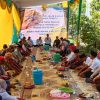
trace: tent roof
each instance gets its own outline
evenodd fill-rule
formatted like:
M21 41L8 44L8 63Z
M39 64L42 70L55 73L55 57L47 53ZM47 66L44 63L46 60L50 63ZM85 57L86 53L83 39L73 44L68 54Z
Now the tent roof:
M40 5L45 4L55 3L64 1L66 0L13 0L18 7L23 7L36 6Z

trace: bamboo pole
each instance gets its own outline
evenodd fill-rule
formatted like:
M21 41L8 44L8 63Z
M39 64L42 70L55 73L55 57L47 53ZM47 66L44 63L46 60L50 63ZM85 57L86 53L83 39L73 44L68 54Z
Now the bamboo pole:
M79 10L78 17L77 30L77 34L76 45L79 46L79 38L80 34L79 36L80 30L80 20L81 16L82 4L82 0L79 0Z
M68 37L69 29L69 17L70 13L69 15L70 11L70 2L68 0L68 5L67 18L67 38L66 36L67 40L69 36Z

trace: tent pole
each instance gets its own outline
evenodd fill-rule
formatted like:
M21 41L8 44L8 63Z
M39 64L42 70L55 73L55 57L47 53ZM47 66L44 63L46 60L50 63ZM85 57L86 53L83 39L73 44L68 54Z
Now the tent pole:
M79 46L79 38L80 34L79 36L80 32L80 20L81 16L82 4L82 0L79 0L79 10L78 17L77 30L77 34L76 45Z
M68 37L69 29L69 17L70 13L69 15L70 11L70 5L69 0L68 0L68 4L67 17L67 40L69 36Z

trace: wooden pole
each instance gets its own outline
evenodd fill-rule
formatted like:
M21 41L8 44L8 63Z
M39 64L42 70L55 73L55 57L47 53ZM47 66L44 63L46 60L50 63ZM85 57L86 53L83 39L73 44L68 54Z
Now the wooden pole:
M81 16L82 4L82 0L79 0L79 10L78 17L77 30L77 34L76 45L79 46L79 40L80 28L80 20Z
M68 0L68 5L67 18L67 40L69 36L68 37L69 31L69 17L70 13L69 15L70 11L70 2Z

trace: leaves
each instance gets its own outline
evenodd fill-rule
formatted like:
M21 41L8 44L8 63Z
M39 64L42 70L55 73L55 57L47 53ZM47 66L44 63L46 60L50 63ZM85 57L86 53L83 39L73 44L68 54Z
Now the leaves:
M100 11L99 13L100 9L100 2L97 1L99 0L93 0L91 4L91 18L89 18L86 16L85 15L86 7L86 3L87 2L83 1L82 9L82 13L80 23L80 35L82 42L85 42L83 43L87 44L87 46L95 47L95 45L99 40L100 42ZM76 33L77 25L78 8L78 5L72 12L71 10L71 14L69 24L72 29L72 32L73 34Z

